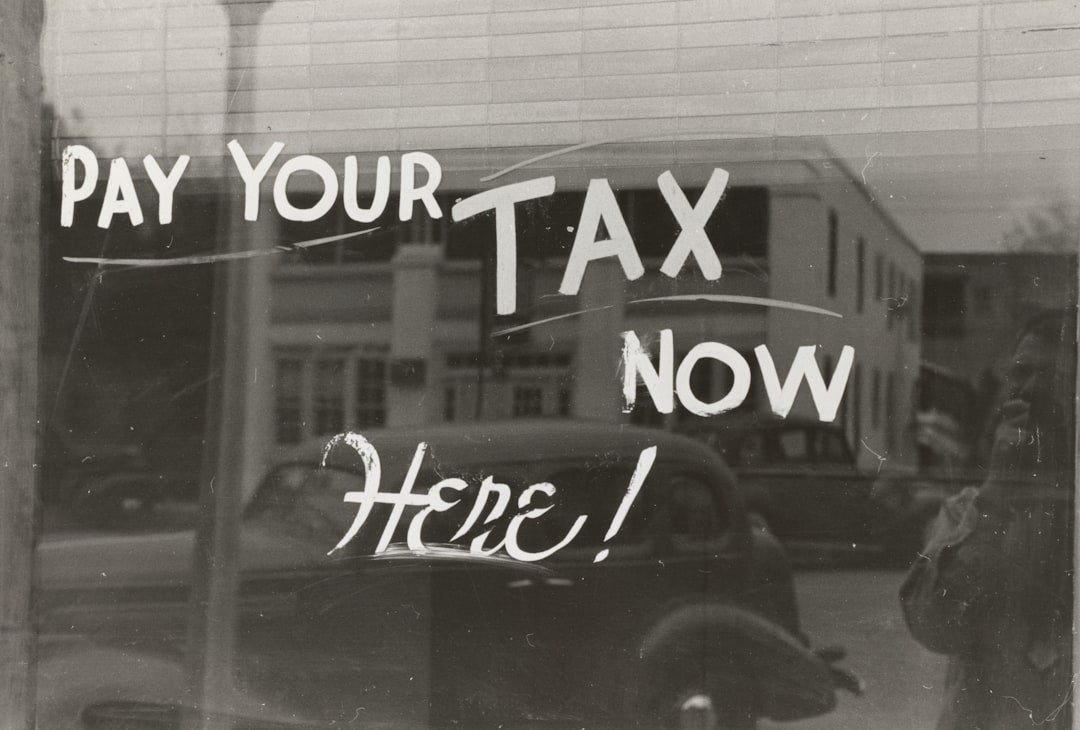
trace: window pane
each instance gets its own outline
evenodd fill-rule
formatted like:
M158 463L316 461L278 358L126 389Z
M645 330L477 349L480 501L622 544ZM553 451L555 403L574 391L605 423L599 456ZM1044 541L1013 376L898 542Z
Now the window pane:
M300 440L302 435L302 389L303 361L295 359L279 359L277 363L277 378L275 395L277 404L276 420L277 424L277 441L284 443L294 443Z
M342 358L331 360L317 360L314 373L314 403L315 429L317 434L333 434L342 431L344 426L344 374L345 362Z
M356 360L356 415L355 419L357 427L378 426L384 424L386 419L386 370L385 361L377 359L363 359Z

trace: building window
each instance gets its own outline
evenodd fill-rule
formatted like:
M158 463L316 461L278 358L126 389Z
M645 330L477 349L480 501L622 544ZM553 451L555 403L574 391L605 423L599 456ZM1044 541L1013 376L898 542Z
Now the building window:
M886 324L888 329L892 329L894 317L899 316L899 304L897 290L897 271L894 263L889 262L888 267L886 308Z
M908 334L909 340L914 341L919 331L920 309L919 291L914 282L911 282L907 300Z
M706 235L720 257L763 257L767 255L769 216L769 193L766 187L727 187L722 199L712 213L704 228ZM668 253L681 229L659 191L652 189L628 191L620 196L620 204L639 253L644 258L664 258ZM688 200L696 201L701 189L686 189Z
M516 386L513 390L513 416L518 417L538 416L543 414L543 392L541 388L528 386Z
M295 443L307 437L337 434L348 428L379 426L385 422L386 408L386 365L384 359L369 356L359 357L343 352L332 356L315 351L290 354L277 359L275 395L276 438L279 443Z
M922 307L924 334L928 336L961 336L964 331L966 279L963 274L937 273L925 276Z
M887 448L891 450L895 449L897 432L897 423L902 415L897 412L896 405L895 380L894 373L890 371L886 376L884 402L885 400L886 438Z
M884 298L885 294L884 289L884 256L878 253L875 257L875 275L874 295L879 301Z
M314 407L315 432L319 435L340 433L344 426L344 388L345 360L336 358L316 361L314 387Z
M856 312L862 313L864 309L865 295L866 261L866 241L861 237L857 239L856 260Z
M857 446L861 440L862 436L862 375L861 366L857 364L853 367L852 376L852 406L850 410L851 416L851 442Z
M837 287L838 239L838 218L835 210L830 209L828 216L828 233L827 292L829 296L835 296Z
M304 364L301 359L280 359L277 364L275 388L276 402L276 440L281 443L295 443L301 440L303 431L302 414L302 389Z
M559 391L558 410L558 414L565 417L570 415L572 403L571 396L571 392L569 387L562 387Z
M872 428L876 429L880 427L881 411L881 390L882 386L881 379L881 373L879 369L875 368L872 375L871 410L871 422Z
M451 422L456 419L456 414L457 396L456 387L449 386L444 389L444 421Z
M383 359L361 358L356 360L355 373L355 403L356 407L353 421L357 427L381 426L385 423L386 407L386 363Z

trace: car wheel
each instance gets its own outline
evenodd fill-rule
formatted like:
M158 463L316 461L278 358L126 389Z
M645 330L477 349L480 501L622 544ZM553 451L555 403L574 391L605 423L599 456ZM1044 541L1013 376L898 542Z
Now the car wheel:
M747 514L747 519L751 528L754 529L772 534L771 528L767 519L760 511L754 510L750 510Z
M752 712L723 706L723 697L710 690L694 687L670 695L664 705L658 709L656 726L668 730L751 730L758 726Z
M757 728L756 714L749 704L753 695L751 686L728 682L708 681L705 668L712 665L686 657L675 665L669 665L662 680L651 688L644 715L644 726L674 730L744 730ZM719 670L715 676L732 676L728 670Z

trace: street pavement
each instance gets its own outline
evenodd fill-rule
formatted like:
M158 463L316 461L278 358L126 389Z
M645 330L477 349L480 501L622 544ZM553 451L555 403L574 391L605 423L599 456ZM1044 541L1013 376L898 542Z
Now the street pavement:
M861 698L840 692L838 709L823 717L788 723L761 722L761 727L782 730L834 729L881 730L919 730L932 728L940 705L946 658L925 650L911 638L904 623L897 596L905 574L902 570L820 569L799 571L795 577L804 632L810 636L815 646L842 645L849 653L842 665L853 670L866 682L866 692Z

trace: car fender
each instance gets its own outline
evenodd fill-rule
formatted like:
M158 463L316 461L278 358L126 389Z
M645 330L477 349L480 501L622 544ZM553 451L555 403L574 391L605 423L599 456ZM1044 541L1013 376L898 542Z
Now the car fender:
M186 705L184 666L179 660L160 654L127 651L119 648L82 643L60 649L55 647L38 660L36 691L37 698L36 725L45 728L82 728L81 715L86 708L100 703L120 701L139 702L162 705Z
M168 711L193 706L187 682L187 668L179 657L150 651L133 651L106 645L78 642L74 645L47 647L37 664L36 725L43 728L82 728L86 710L97 707L128 707L143 710L157 710L162 717L170 716ZM294 713L235 687L228 695L225 707L220 708L220 716L255 722L264 727L292 724L299 720Z
M640 644L639 655L643 662L640 695L648 697L653 684L662 682L674 667L695 667L694 657L704 658L708 663L699 666L709 673L709 678L722 686L727 683L753 692L753 703L758 715L778 720L789 720L820 715L832 710L836 704L835 684L826 663L807 649L805 645L777 624L740 607L723 604L688 604L673 610L650 629ZM724 661L714 662L715 657L723 657Z

